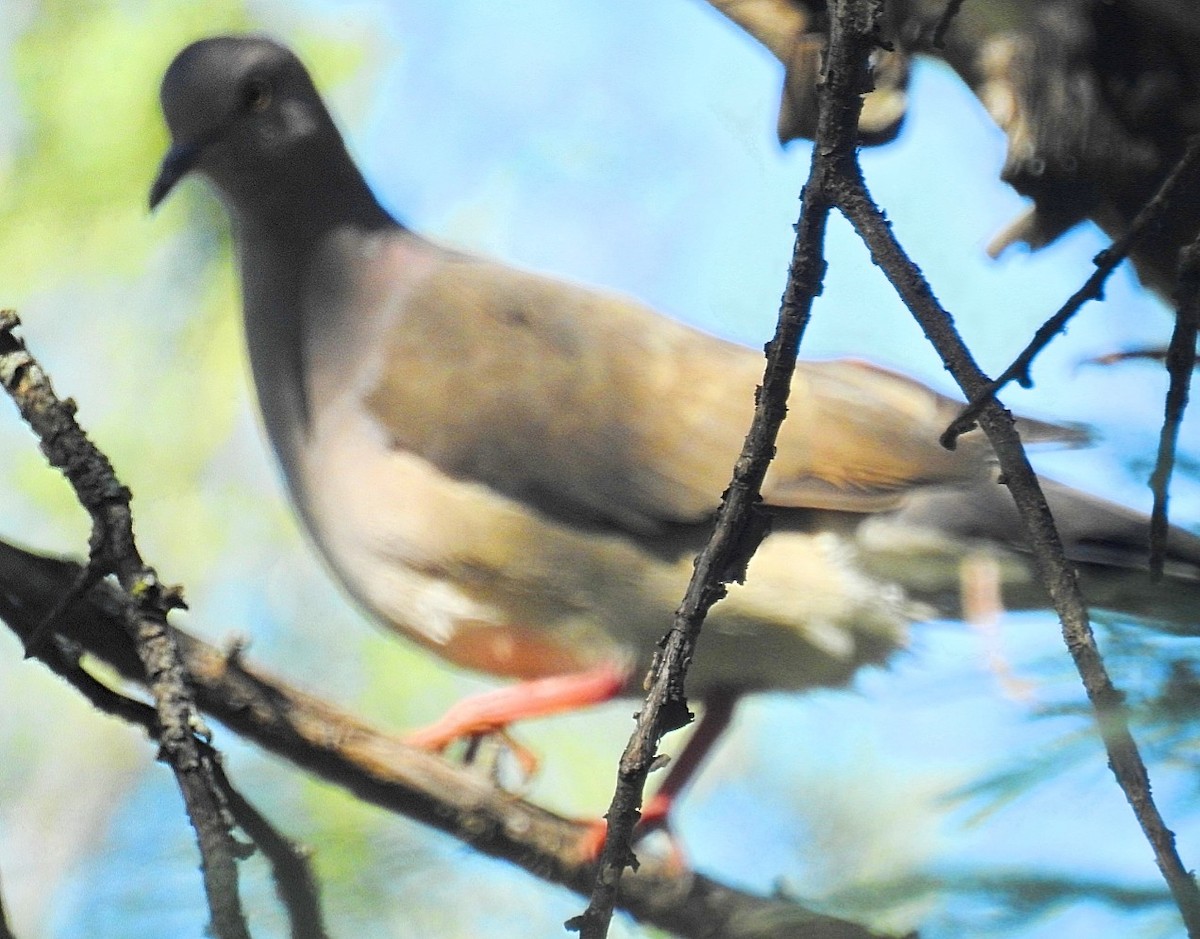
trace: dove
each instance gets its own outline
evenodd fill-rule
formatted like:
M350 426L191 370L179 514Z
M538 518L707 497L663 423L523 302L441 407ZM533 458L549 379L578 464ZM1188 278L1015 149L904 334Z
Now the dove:
M149 195L153 209L190 173L207 179L231 219L242 288L246 340L262 420L298 514L337 580L374 619L460 667L520 682L463 702L412 740L433 748L528 718L636 692L708 534L752 415L763 356L669 319L632 298L528 272L438 245L392 217L372 194L300 59L279 43L253 36L204 38L180 52L164 75L160 99L171 141ZM886 662L916 620L963 616L960 577L966 558L990 557L1007 607L1045 607L1048 600L1033 574L1018 518L985 439L975 431L949 452L937 440L961 404L903 375L858 360L801 361L762 498L771 528L738 584L708 614L687 689L707 705L690 754L683 755L662 789L673 797L745 693L845 685L863 665ZM1144 572L1147 518L1136 512L1045 479L1047 496L1093 605L1183 622L1197 609L1200 539L1172 530L1167 583L1154 585ZM1080 430L1024 420L1025 440L1078 445Z

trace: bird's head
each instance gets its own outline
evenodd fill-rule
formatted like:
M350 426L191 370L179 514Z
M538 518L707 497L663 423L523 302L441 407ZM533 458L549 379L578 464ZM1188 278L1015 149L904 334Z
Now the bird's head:
M172 142L150 191L149 204L154 209L183 177L194 170L208 177L231 208L264 195L262 186L296 174L279 172L285 161L293 166L314 162L300 157L302 151L332 140L341 152L340 138L305 68L292 52L272 40L258 37L216 37L197 41L181 51L168 68L161 87L161 104Z

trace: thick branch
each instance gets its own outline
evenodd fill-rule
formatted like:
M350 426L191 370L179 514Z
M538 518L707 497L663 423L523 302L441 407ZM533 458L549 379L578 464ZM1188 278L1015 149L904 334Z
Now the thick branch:
M497 788L473 770L412 747L331 704L286 684L234 654L223 653L182 631L169 627L199 705L220 723L303 769L342 787L366 801L450 833L485 854L511 861L538 877L586 894L594 878L596 867L581 855L588 825L552 814ZM642 921L685 937L726 937L736 939L870 939L874 934L860 926L816 913L782 897L764 898L741 892L661 860L651 860L623 885L620 907ZM0 541L0 615L23 641L77 578L80 568L76 564L33 555ZM62 611L54 630L136 683L146 681L135 649L122 624L123 595L109 583L100 583Z

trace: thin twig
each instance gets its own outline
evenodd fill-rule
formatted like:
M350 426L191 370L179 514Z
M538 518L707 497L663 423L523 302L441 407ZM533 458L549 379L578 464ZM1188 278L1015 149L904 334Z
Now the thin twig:
M1066 326L1069 321L1090 300L1102 298L1104 284L1115 269L1170 208L1184 185L1195 185L1194 173L1200 162L1200 135L1192 138L1180 159L1154 195L1139 212L1126 232L1094 258L1096 269L1083 284L1035 333L1029 344L999 376L969 396L969 402L941 436L942 444L952 449L959 436L972 428L987 402L1009 383L1015 381L1024 388L1032 385L1031 370L1034 359Z
M509 861L545 881L560 884L585 895L593 884L596 868L581 849L588 824L552 814L501 789L474 770L406 744L399 735L385 733L340 708L266 673L240 655L230 655L180 630L171 629L199 705L226 728L369 803L442 830L484 854ZM739 939L872 939L876 935L862 926L813 912L785 896L758 897L683 869L666 858L653 857L623 883L620 907L638 920L681 937ZM79 565L26 552L0 541L0 615L23 640L78 575ZM144 683L146 679L121 617L127 598L107 580L63 613L56 632L132 681Z
M156 707L160 742L164 758L174 773L200 848L202 876L214 935L220 939L250 939L239 897L235 843L211 770L211 762L202 751L197 737L209 736L191 697L166 619L167 612L183 604L178 590L163 585L138 552L133 534L129 491L118 480L109 461L88 439L74 419L75 403L58 399L48 378L15 332L20 322L13 311L0 311L0 380L35 434L48 461L65 475L93 522L88 569L71 587L74 592L100 575L114 574L130 599L125 611Z
M605 939L625 868L637 864L631 847L647 775L653 765L662 734L691 720L683 690L686 676L708 608L724 596L728 583L740 578L766 529L754 511L783 417L799 345L825 270L823 244L830 203L825 189L839 162L853 159L862 94L870 88L868 58L874 47L882 3L865 4L858 20L854 20L855 7L842 0L834 5L825 70L819 93L818 127L809 177L804 190L793 255L775 336L767 346L767 362L753 421L718 513L712 537L697 559L686 593L650 675L649 693L620 762L616 789L609 809L606 839L590 901L584 913L567 923L585 939Z
M1200 321L1200 237L1181 249L1179 285L1176 322L1166 356L1169 384L1164 406L1164 419L1160 434L1156 463L1150 478L1154 499L1151 517L1149 561L1151 573L1156 579L1162 577L1168 538L1168 497L1182 418L1188 402L1189 388L1195 367L1197 332Z
M307 848L288 839L234 787L227 777L221 762L214 762L214 769L225 796L227 806L241 829L250 839L270 864L278 896L288 914L292 939L328 939L320 899L320 891L310 863L311 853Z
M986 397L978 420L997 454L1004 481L1014 496L1038 571L1062 624L1064 640L1085 686L1113 772L1135 813L1192 939L1200 938L1200 891L1176 850L1173 833L1168 829L1152 798L1147 771L1131 732L1122 694L1113 686L1095 642L1086 607L1072 567L1065 559L1062 544L1040 485L1024 451L1011 415L994 398ZM988 377L978 368L949 315L940 305L921 272L905 253L867 191L859 171L847 179L838 203L924 331L966 396L976 397L988 386Z
M80 661L83 652L80 644L55 634L34 656L58 676L68 682L97 710L142 728L152 740L156 740L158 735L157 715L154 708L146 703L115 691L97 679L83 667Z
M251 840L270 864L280 899L288 915L293 939L328 939L324 928L318 888L311 871L306 850L284 838L271 824L230 782L216 753L205 746L226 805L240 828ZM77 643L55 636L53 641L42 646L35 655L54 672L75 687L97 710L143 728L152 739L158 738L158 718L154 708L114 690L98 680L79 663L81 649Z

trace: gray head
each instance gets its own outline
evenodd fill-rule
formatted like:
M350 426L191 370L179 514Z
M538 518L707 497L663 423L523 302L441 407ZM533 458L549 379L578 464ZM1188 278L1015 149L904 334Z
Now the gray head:
M301 61L286 47L262 37L216 37L195 42L179 53L165 74L159 97L172 141L150 193L150 207L155 208L182 177L194 170L207 177L237 221L295 235L306 234L296 228L324 227L348 220L374 226L386 219L345 149L342 139Z

